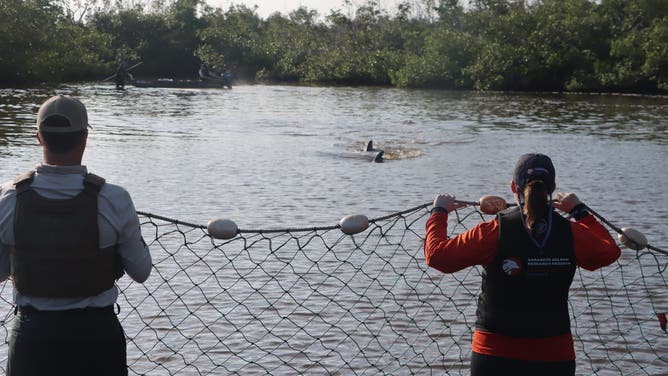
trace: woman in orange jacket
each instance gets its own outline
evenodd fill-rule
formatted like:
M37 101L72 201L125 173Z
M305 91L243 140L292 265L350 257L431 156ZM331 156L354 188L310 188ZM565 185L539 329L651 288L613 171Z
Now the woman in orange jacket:
M549 157L542 154L525 154L518 161L510 184L518 207L499 213L495 219L481 223L469 230L452 238L447 237L448 212L466 206L449 195L436 195L432 213L426 224L425 257L427 265L445 273L452 273L473 265L483 265L481 292L478 301L476 325L473 337L471 363L471 375L575 375L575 354L568 305L568 293L577 265L590 271L609 265L619 257L620 249L608 232L594 217L573 193L557 193L553 201L552 194L555 189L555 169ZM570 220L557 213L554 208L569 214Z

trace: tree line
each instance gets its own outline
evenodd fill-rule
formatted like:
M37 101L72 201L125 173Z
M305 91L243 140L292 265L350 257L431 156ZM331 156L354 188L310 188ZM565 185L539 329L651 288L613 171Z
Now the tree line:
M194 77L201 62L205 61L215 72L230 71L239 79L251 81L306 82L353 85L391 85L399 87L477 90L569 91L656 93L668 92L668 2L661 0L470 0L411 0L400 3L392 13L382 9L375 0L353 8L349 0L347 11L333 10L325 16L303 6L287 14L275 13L265 18L258 16L255 8L237 5L224 9L209 6L202 0L157 0L150 2L47 0L0 0L0 82L6 86L98 80L113 73L120 60L144 63L132 72L143 77Z

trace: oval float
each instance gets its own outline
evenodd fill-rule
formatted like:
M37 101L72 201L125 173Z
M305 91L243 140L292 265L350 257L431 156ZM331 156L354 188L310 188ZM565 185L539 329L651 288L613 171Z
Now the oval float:
M367 229L369 224L368 219L365 215L357 214L359 215L349 215L344 217L338 222L342 232L346 234L351 235L361 232Z
M479 201L481 211L486 214L496 214L501 211L507 209L507 204L506 200L498 196L486 195L481 197Z
M234 221L227 219L213 219L208 222L207 226L207 230L210 235L215 238L220 239L230 239L236 236L238 232L238 227Z
M618 238L621 243L628 248L635 250L640 250L646 248L648 243L647 238L639 231L629 227L625 227L621 229L623 233L618 234Z

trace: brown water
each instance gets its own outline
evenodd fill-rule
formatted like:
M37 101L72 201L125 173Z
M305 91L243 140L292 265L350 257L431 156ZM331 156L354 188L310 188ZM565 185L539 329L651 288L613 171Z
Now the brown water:
M476 200L484 194L500 194L510 200L509 181L515 161L522 152L544 152L552 157L557 169L558 190L571 191L617 226L631 226L645 233L651 244L665 249L668 245L668 97L414 91L378 88L327 88L302 86L236 86L233 90L132 89L119 93L108 86L82 85L57 90L0 90L0 176L3 181L31 168L42 158L35 137L34 119L40 102L56 92L77 95L87 106L92 127L84 164L110 181L128 188L139 210L204 225L212 217L232 218L243 229L275 229L335 225L343 215L363 213L373 218L431 201L436 193L451 192L462 200ZM321 280L322 275L279 273L287 262L235 263L234 269L221 269L221 284L206 293L222 302L210 311L197 311L206 322L220 323L220 308L228 325L245 327L244 338L226 337L222 347L215 342L207 344L216 358L232 369L245 369L250 353L232 353L229 349L245 348L248 338L260 342L266 327L276 327L272 335L291 338L295 330L278 317L288 317L311 323L313 316L309 311L304 318L295 313L294 300L285 300L285 289L267 282L278 274L283 285L291 285L291 281ZM588 313L592 301L610 294L633 294L616 310L624 312L632 306L641 320L647 313L667 308L664 293L658 293L653 302L644 298L648 292L627 287L641 285L637 270L626 270L623 279L605 268L611 291L588 291L575 282L572 290L572 310L576 316ZM388 329L378 311L360 305L368 300L376 303L391 289L394 299L411 303L417 290L396 287L396 276L390 273L388 290L366 280L353 279L359 269L341 269L337 252L332 274L347 281L346 290L365 291L363 296L338 296L337 305L356 305L370 333ZM141 316L150 320L152 330L170 337L179 332L198 333L203 329L198 317L170 306L169 316L140 305ZM591 343L588 325L576 327L585 348L595 348L600 343L642 343L646 339L633 333L624 341L601 336L620 330L619 320L601 317L598 322L603 324ZM416 252L416 258L392 257L392 267L406 267L405 278L423 278L419 266L422 223L415 224L403 245ZM455 341L460 347L435 351L432 344L411 362L424 367L424 357L437 368L440 355L467 357L470 332L464 331ZM309 302L314 309L327 304L343 287L313 282L320 295L309 296L309 288L294 288L289 298ZM400 309L416 313L410 318L428 326L428 333L442 333L442 322L434 319L434 311L409 305ZM130 316L123 325L136 342L130 344L152 348L152 333ZM170 283L174 290L156 286L156 296L178 292L187 304L197 304L198 297L188 300L193 281L174 277ZM308 250L309 258L289 260L292 269L309 269L311 258L319 260L319 271L329 254L317 241ZM606 348L605 356L579 362L579 374L591 374L605 357L618 358L630 352L628 348ZM268 368L286 366L286 358L291 368L314 366L307 360L290 358L295 354L274 352L266 362ZM385 356L373 346L364 347L364 357L351 364L361 375L372 371L366 360ZM268 311L259 320L241 315L235 320L234 301L243 296L244 306ZM156 260L163 259L161 275L183 275L171 256L153 249ZM346 359L356 358L337 336L322 336L324 348L336 348ZM385 152L385 163L371 163L374 154L362 151L369 140ZM423 342L422 331L402 331L410 344ZM254 272L239 285L234 273L249 265ZM474 274L465 280L475 292L480 282L474 268L460 273ZM211 268L192 269L190 279L206 280ZM473 316L473 311L447 317L462 326ZM375 277L383 263L364 264L360 269ZM152 351L166 366L176 358L169 352ZM462 301L457 303L474 311L471 296L451 294ZM609 315L605 301L592 309L594 315ZM259 244L251 254L258 258L272 247ZM650 349L665 351L666 341L661 337ZM360 327L360 321L340 322L341 328ZM399 330L410 321L393 319L392 326ZM338 366L339 355L320 360ZM188 254L196 264L205 251ZM451 277L433 273L433 277L452 283ZM583 279L601 279L601 274L584 274ZM661 369L650 366L645 372L653 375ZM635 317L620 322L632 327ZM645 354L636 350L634 357L644 360ZM163 281L155 276L146 287ZM449 343L452 333L436 343ZM328 309L316 312L327 320ZM372 340L363 336L354 338L362 343ZM293 338L305 341L308 348L309 336ZM210 265L228 265L208 259ZM448 304L439 295L433 301ZM265 301L277 302L269 310Z
M509 181L516 158L524 152L544 152L552 157L556 166L558 190L571 191L619 227L631 226L643 231L656 246L668 245L668 168L668 97L603 95L482 93L367 88L284 86L239 86L231 90L203 89L146 89L130 87L121 93L107 86L89 84L50 89L0 90L0 179L6 180L34 166L42 156L34 135L34 120L40 102L56 92L76 95L87 105L92 129L84 162L90 170L130 190L138 210L202 224L214 217L232 218L242 228L283 228L334 224L344 215L359 213L374 217L430 201L437 192L449 192L464 200L474 200L488 193L510 198ZM369 140L385 151L386 163L370 163L375 154L362 151Z

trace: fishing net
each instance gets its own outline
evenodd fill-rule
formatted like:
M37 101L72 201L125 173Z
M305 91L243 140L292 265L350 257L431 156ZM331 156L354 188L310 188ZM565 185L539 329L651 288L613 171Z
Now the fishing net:
M139 212L143 235L151 250L154 268L146 284L138 284L124 276L119 282L119 316L128 338L128 363L130 375L325 374L358 375L386 375L431 374L468 375L470 349L482 268L472 267L453 274L443 274L425 266L423 251L425 222L429 215L427 204L370 221L368 229L355 235L344 235L338 226L273 230L240 230L238 235L228 240L212 238L204 226ZM618 262L594 272L578 269L571 289L570 306L579 375L661 375L668 367L668 336L665 330L665 314L668 310L667 254L649 249L634 252L625 248ZM453 234L461 233L482 220L491 219L470 206L450 214L449 230ZM10 281L0 285L5 311L0 327L6 341L14 319ZM0 350L0 367L6 367L7 345Z

